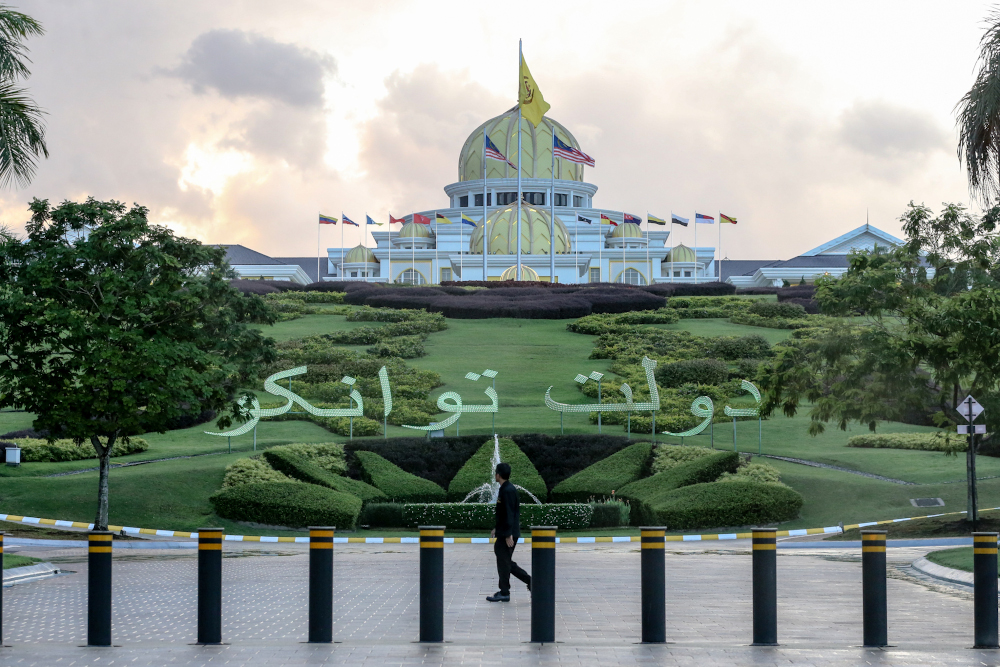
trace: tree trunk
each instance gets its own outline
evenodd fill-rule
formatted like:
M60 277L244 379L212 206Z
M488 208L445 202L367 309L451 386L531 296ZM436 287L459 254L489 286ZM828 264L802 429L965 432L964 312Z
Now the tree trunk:
M111 451L117 434L113 434L108 437L106 446L102 445L98 436L92 436L91 441L98 455L99 466L98 508L94 522L94 530L107 530L109 511L109 476Z

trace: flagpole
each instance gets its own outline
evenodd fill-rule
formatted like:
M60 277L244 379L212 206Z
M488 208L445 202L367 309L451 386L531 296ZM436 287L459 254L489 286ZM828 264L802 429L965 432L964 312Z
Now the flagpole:
M698 282L697 270L698 262L697 247L698 249L697 238L697 225L698 223L697 214L696 212L695 221L695 238L694 245L695 245L694 252L695 258L694 277L694 281L696 285Z
M602 254L604 242L606 238L603 232L599 231L599 278L598 283L602 282L603 267L603 263ZM599 230L603 229L603 218L598 220L599 224Z
M520 282L522 278L522 261L521 254L522 250L521 237L521 210L522 188L522 160L521 119L522 115L521 108L521 96L520 91L523 84L521 71L523 59L522 46L522 40L519 39L518 92L517 148L518 152L517 177L517 200L516 204L517 214L517 262L515 279Z
M432 267L432 274L435 267L439 272L438 276L431 275L433 277L437 277L439 282L430 284L440 284L440 270L438 256L438 239L437 230L438 226L437 217L438 211L435 210L433 231L434 235L435 254L434 257L434 267Z
M674 222L673 221L673 215L671 210L671 220L669 229L668 238L670 241L670 280L669 282L673 283L674 271L674 262L673 247L672 231Z
M579 251L578 234L580 221L578 211L574 208L574 254L575 278L578 285L580 283L579 264Z
M552 164L550 174L550 230L550 284L555 283L555 260L554 256L555 252L554 235L554 204L555 198L554 186L555 157L554 152L555 132L555 128L551 121L547 121L552 134L552 139L551 146L552 152Z
M415 240L416 236L415 235L411 237L411 280L412 280L411 284L417 284L415 279L417 274L415 267ZM415 214L411 214L411 224L417 224L414 220L413 215ZM414 235L415 233L415 228L414 229Z
M317 273L316 275L318 283L320 280L320 254L321 244L320 237L321 225L318 221L317 230ZM316 219L319 220L319 217Z
M387 267L386 284L392 284L391 271L391 248L392 244L391 240L392 222L393 218L390 211L390 221L388 224L388 256Z
M719 269L716 277L718 282L722 282L721 278L722 266L722 256L721 252L722 248L721 243L721 228L722 222L721 209L718 213L718 241L719 265Z
M341 253L340 276L342 280L346 279L346 273L344 269L344 226L345 226L343 213L342 212L340 224L342 233L341 236Z
M648 233L649 229L648 212L647 210L646 233L646 257L647 279L647 285L652 285L652 267L650 263L649 254L649 238Z
M483 129L482 177L483 181L483 199L482 242L483 266L483 281L488 281L488 263L487 259L489 236L488 238L487 219L487 191L486 158L485 154L486 148L487 128L487 124L484 124Z

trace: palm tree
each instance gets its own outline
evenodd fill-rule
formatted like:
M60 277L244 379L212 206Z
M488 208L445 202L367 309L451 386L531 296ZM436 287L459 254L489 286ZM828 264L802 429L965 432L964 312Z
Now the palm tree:
M1000 10L994 10L987 18L987 30L981 39L978 63L979 70L971 89L964 95L956 107L959 131L958 158L964 162L968 176L970 193L974 199L987 206L1000 196Z
M43 34L44 30L36 20L5 5L0 5L0 187L26 186L34 174L38 159L49 155L44 139L43 112L27 94L26 89L16 87L17 79L30 75L26 62L30 62L26 55L27 49L23 42L27 37Z

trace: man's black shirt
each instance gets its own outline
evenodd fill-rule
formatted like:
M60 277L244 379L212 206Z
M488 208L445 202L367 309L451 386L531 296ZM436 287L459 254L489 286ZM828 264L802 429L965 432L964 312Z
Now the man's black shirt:
M508 480L503 482L499 490L496 506L496 513L495 534L497 538L512 536L516 539L520 538L519 521L519 500L517 491L514 485Z

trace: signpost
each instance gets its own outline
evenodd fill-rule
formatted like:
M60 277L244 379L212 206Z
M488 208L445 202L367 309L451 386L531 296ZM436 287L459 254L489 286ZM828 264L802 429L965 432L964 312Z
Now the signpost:
M970 394L962 402L958 412L968 423L967 425L958 425L957 430L958 434L968 435L967 463L968 497L967 518L972 521L975 528L978 521L978 494L976 481L975 440L975 434L986 434L986 425L975 425L974 421L984 410L983 406Z

